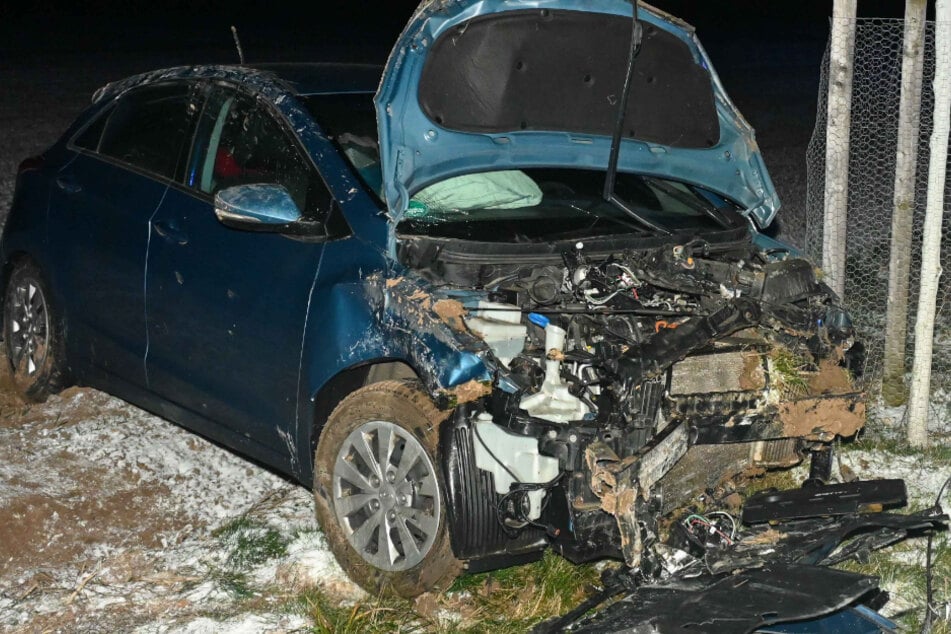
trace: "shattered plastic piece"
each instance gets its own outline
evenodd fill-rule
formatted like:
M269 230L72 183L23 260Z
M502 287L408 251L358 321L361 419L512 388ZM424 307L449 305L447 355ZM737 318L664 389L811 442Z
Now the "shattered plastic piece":
M903 507L908 502L904 480L898 479L855 482L789 490L778 492L764 492L750 497L744 506L742 519L744 523L751 524L770 521L798 519L821 516L842 515Z
M828 566L894 543L916 533L946 530L948 518L938 506L908 515L881 513L789 522L749 532L730 547L708 549L702 559L690 559L680 550L666 545L655 549L669 575L657 582L624 569L607 578L605 590L560 619L548 623L536 629L537 634L560 631L610 633L659 634L684 631L727 633L832 632L887 633L896 631L893 624L862 604L881 598L877 578L834 569ZM623 593L624 597L585 617L594 608Z
M722 634L746 634L760 626L822 617L847 607L876 589L878 581L872 577L823 567L779 564L726 576L706 575L692 579L677 579L670 582L644 586L606 609L572 632L594 633L627 632L639 634L689 631Z

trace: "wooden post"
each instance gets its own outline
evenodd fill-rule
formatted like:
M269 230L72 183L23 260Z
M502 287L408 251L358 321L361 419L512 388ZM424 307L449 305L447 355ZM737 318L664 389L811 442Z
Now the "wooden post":
M831 30L828 105L826 140L826 167L824 201L823 267L832 288L842 299L845 287L846 223L847 215L849 147L854 45L856 20L857 0L834 0Z
M951 127L951 0L937 0L935 26L936 70L933 84L935 97L932 134L930 142L930 157L926 208L922 248L922 261L920 290L915 329L915 350L908 409L908 439L911 446L922 447L928 445L927 425L930 401L930 386L933 350L934 326L938 285L941 273L940 254L949 135Z
M909 277L912 243L919 127L921 100L927 0L906 0L904 27L901 85L891 238L882 395L887 406L895 406L904 403L907 396L904 377L906 370L905 359L908 315Z

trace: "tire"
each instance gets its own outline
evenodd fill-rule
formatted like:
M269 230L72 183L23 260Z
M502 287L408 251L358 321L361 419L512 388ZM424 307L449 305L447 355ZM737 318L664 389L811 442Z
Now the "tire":
M37 402L44 402L49 395L59 392L65 386L66 378L65 343L60 321L50 302L51 295L39 268L32 261L25 261L16 265L9 277L4 297L3 318L4 348L11 372L14 385L18 393L27 399Z
M315 452L314 489L317 517L334 555L352 580L371 593L396 595L411 598L426 592L445 590L462 571L462 562L454 558L446 523L445 485L437 452L439 424L447 414L437 409L416 380L410 381L384 381L366 386L350 394L330 413ZM381 446L390 447L388 459L381 451Z

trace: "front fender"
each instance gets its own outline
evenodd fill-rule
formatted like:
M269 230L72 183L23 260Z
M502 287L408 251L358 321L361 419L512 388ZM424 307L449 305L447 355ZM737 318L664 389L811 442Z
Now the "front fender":
M345 242L328 244L312 293L301 357L301 386L298 413L298 447L309 448L316 396L325 385L342 371L383 359L404 361L415 370L425 388L440 406L447 407L488 393L492 374L491 352L485 343L467 330L462 319L465 310L460 302L435 288L420 277L395 266L381 254L377 261L364 261L359 265L343 250L353 248Z

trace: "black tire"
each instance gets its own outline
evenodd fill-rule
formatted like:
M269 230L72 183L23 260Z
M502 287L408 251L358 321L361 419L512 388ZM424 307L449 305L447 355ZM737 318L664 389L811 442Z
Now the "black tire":
M16 390L25 398L37 402L44 402L49 395L59 392L66 385L66 368L64 335L59 317L51 303L51 295L39 268L31 261L23 261L15 266L8 279L4 297L3 319L4 348Z
M438 409L416 381L384 381L366 386L349 395L331 413L321 435L315 454L314 494L318 521L337 560L352 580L371 593L396 595L411 598L430 591L437 592L446 589L462 571L462 563L453 554L446 522L445 486L438 454L438 425L448 414ZM334 475L338 459L356 466L367 478L362 486L351 485L342 471ZM368 448L372 450L370 463L385 466L375 469L358 457L354 439L368 438ZM393 450L384 461L378 460L382 434L394 434ZM367 502L347 514L344 505L350 495L366 500L363 491L372 491ZM375 472L385 476L384 470L395 478L389 488L378 476L373 486L370 474ZM354 546L364 522L369 526L365 547ZM413 467L404 467L402 459L421 447L426 455L405 461ZM389 547L386 553L372 551L385 538ZM411 538L412 544L400 540L403 533ZM402 522L403 532L397 530L397 522ZM426 523L413 524L419 518L425 519ZM406 475L398 476L405 468L410 470ZM399 493L412 489L411 496ZM408 525L414 533L404 533ZM433 482L438 488L432 496Z

